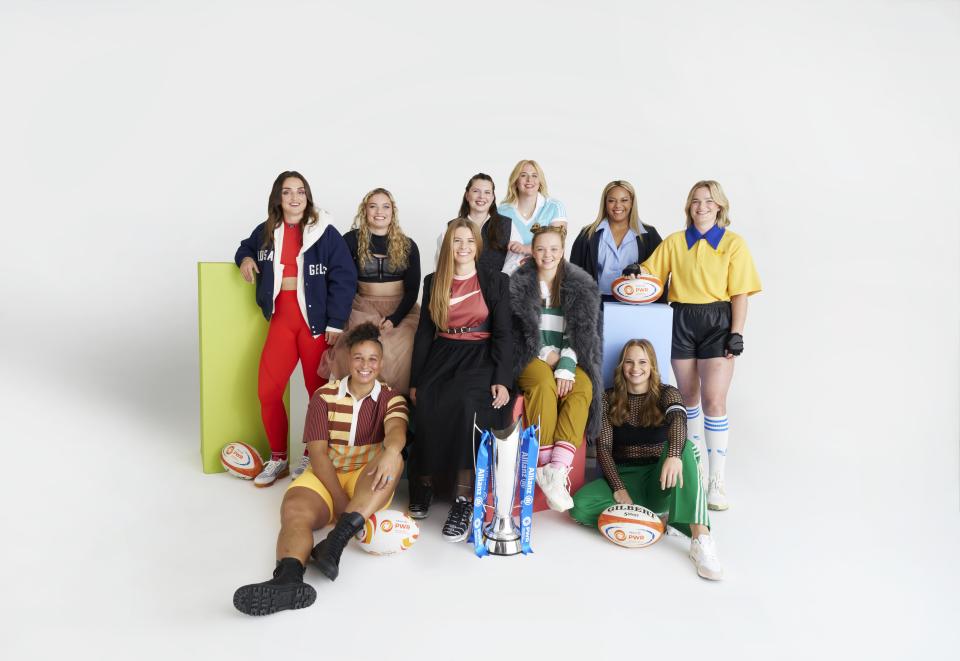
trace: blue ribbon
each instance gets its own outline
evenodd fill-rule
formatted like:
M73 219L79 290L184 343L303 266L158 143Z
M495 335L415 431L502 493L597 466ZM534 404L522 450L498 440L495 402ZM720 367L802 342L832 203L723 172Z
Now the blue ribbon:
M481 437L477 454L476 465L474 504L469 541L472 539L477 557L483 557L489 553L485 545L482 527L484 522L491 457L491 447L493 440L493 436L488 430L484 430Z
M522 430L520 443L521 449L520 459L521 465L521 478L522 496L520 514L521 550L524 555L534 552L530 546L536 470L539 451L539 425L532 425Z

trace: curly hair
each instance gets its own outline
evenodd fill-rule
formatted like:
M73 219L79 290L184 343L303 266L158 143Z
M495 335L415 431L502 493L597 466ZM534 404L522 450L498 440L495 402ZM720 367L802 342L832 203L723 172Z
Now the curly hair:
M393 196L386 188L375 188L365 195L359 205L352 227L357 230L357 242L358 250L357 259L359 264L365 264L370 258L370 233L366 221L366 207L369 201L374 195L382 194L388 197L392 208L392 216L387 235L387 256L394 268L400 271L405 270L408 265L410 250L410 241L400 227L397 206Z
M380 331L378 327L371 322L365 322L354 327L347 331L344 336L340 341L345 342L347 347L351 348L360 343L367 341L374 342L379 345L382 353L383 347L380 338Z

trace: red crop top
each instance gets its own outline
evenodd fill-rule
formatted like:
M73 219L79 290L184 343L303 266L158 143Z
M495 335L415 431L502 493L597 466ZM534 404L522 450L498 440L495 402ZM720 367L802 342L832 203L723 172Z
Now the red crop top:
M284 267L282 277L294 277L298 276L297 257L302 246L302 229L300 225L294 225L286 224L284 228L284 235L280 261Z

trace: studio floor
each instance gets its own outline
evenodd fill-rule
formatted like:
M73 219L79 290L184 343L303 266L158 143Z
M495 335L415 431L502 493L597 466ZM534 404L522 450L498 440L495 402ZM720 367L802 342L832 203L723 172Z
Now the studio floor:
M143 393L115 391L107 398L95 378L85 393L59 387L60 406L54 417L25 389L4 387L16 429L42 428L48 450L39 462L25 462L3 480L3 658L50 659L82 649L101 659L258 658L269 655L370 659L400 656L428 659L519 658L641 658L649 653L682 655L701 650L712 658L899 658L950 659L958 638L958 525L946 502L938 512L865 497L856 475L848 475L843 499L829 494L830 476L809 474L783 448L763 444L745 420L733 442L742 449L729 462L730 511L713 514L713 526L727 578L715 584L698 578L686 553L688 540L670 536L649 549L627 551L552 511L535 515L532 556L476 559L468 545L444 543L439 535L446 507L435 505L414 548L402 554L378 558L351 545L343 556L340 579L330 584L312 566L305 577L319 592L314 607L255 619L235 611L230 600L236 586L270 577L279 506L287 480L263 490L225 474L202 474L191 420L165 416L184 398L173 391L150 417ZM395 503L406 504L405 482ZM870 502L875 509L855 511Z

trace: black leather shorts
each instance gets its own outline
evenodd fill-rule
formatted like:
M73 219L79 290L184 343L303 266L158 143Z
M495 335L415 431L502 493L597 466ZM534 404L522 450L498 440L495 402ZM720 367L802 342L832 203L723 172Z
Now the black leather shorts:
M726 301L703 304L672 303L673 313L672 346L671 359L700 359L724 357L726 341L731 327L731 303Z

